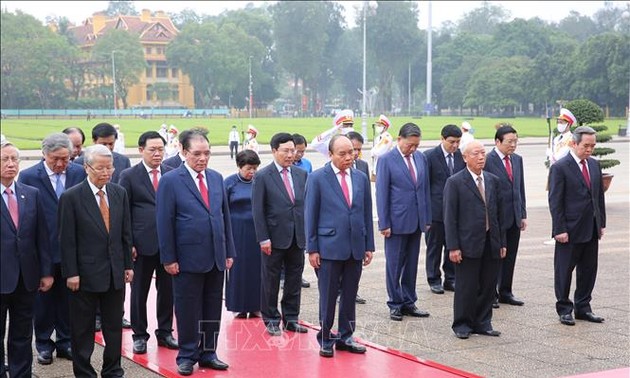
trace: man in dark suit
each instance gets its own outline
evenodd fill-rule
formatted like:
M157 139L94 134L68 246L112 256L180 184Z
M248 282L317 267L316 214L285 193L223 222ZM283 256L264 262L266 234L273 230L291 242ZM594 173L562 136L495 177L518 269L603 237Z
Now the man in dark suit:
M454 174L466 167L459 149L459 143L462 133L458 126L451 124L442 127L440 144L424 153L426 157L430 184L432 217L432 225L425 235L425 241L427 249L426 260L426 277L432 293L443 294L444 290L455 291L455 268L449 258L445 241L443 215L443 193L446 180ZM440 262L444 273L444 281L442 284Z
M173 276L173 286L179 346L179 350L176 360L179 375L192 375L194 363L217 370L226 370L229 366L217 357L216 351L221 319L223 284L226 270L230 269L236 254L233 239L227 196L223 186L223 177L217 172L207 168L210 155L210 146L204 130L191 130L182 140L182 149L186 158L185 164L165 174L160 181L156 201L157 233L159 244L160 259L166 271Z
M19 171L19 150L10 143L5 141L0 148L0 192L2 196L1 206L0 229L1 233L0 270L0 377L30 377L32 373L32 362L33 308L37 290L44 292L50 289L54 281L49 246L49 238L41 196L38 189L16 182L15 179ZM7 312L9 316L7 346L9 350L8 357L8 366L4 364L6 354L4 349L7 320Z
M505 125L498 128L495 134L495 148L487 154L485 171L492 173L498 177L502 201L502 226L506 235L507 250L505 259L501 260L498 281L497 294L498 302L517 306L521 306L525 303L513 295L512 286L514 271L519 244L521 231L525 231L527 224L526 202L524 180L523 162L521 156L515 153L518 140L518 133L511 125ZM498 303L495 302L494 307L498 307Z
M118 183L121 172L131 166L129 158L123 155L113 151L114 146L118 135L116 130L110 123L98 123L92 130L92 138L93 144L99 144L105 146L112 151L114 171L111 178L110 182L114 183ZM81 165L84 165L84 157L82 156L75 159L74 163Z
M62 133L67 134L73 146L73 149L71 153L70 160L72 163L77 158L83 156L83 146L85 142L85 135L81 128L77 127L68 127L61 131Z
M387 303L390 310L390 319L401 322L404 315L415 317L428 317L429 313L418 309L415 303L417 300L416 283L421 234L429 228L432 219L431 212L429 178L425 156L417 150L421 137L421 129L413 123L406 123L399 131L396 148L379 158L378 171L376 182L376 193L379 231L385 238L386 274L386 284L389 299Z
M554 284L556 299L556 310L563 325L575 325L572 313L574 309L576 319L597 323L603 322L604 318L595 315L590 307L591 296L596 280L598 260L598 245L606 226L606 214L601 169L597 161L591 157L596 141L596 131L588 126L580 126L573 131L572 148L569 154L559 160L550 167L549 196L549 204L552 220L552 235L556 241L554 256ZM569 299L572 274L577 269L574 303Z
M186 159L182 150L182 140L188 137L192 130L185 130L178 135L179 146L179 150L177 154L163 160L162 164L168 166L172 168L177 168L182 165L185 160Z
M368 178L370 177L369 170L369 166L366 161L361 159L362 149L364 142L363 136L359 133L354 131L350 131L346 135L350 140L353 146L353 155L354 161L352 167L366 174Z
M349 351L353 353L365 353L365 347L354 342L352 337L356 321L355 300L363 265L367 265L371 262L374 246L371 192L368 177L351 168L354 160L352 144L346 136L337 135L332 137L329 144L331 162L311 174L308 181L305 202L305 213L307 249L311 266L318 270L318 284L320 297L319 308L321 329L317 336L320 347L320 355L324 357L332 357L334 353L332 347L336 343L336 349ZM338 334L331 338L331 329L334 323L336 302L341 287Z
M157 291L156 313L158 322L158 327L155 332L158 346L164 346L170 349L178 349L178 343L172 336L173 312L173 300L172 277L165 271L163 266L160 262L156 224L156 193L159 181L163 174L171 170L168 166L161 164L165 151L165 141L157 131L147 131L140 136L138 141L139 151L142 157L142 161L136 165L123 171L120 176L120 185L126 189L129 198L133 243L132 254L133 260L134 280L131 286L131 323L133 331L133 352L137 354L145 354L147 349L147 340L151 337L147 332L147 300L154 273L156 277L155 283Z
M34 321L35 345L38 353L37 360L40 364L47 365L53 362L52 353L56 350L58 358L72 359L69 316L69 292L61 275L61 256L59 247L57 219L58 199L65 190L78 184L84 180L86 176L84 169L79 165L70 163L72 145L68 135L61 133L55 133L46 137L42 142L43 160L22 172L19 177L19 182L38 188L44 209L44 215L49 233L49 242L53 267L54 283L50 291L38 293L35 300ZM50 339L54 330L57 341Z
M450 260L456 264L455 274L454 319L452 328L456 336L461 339L466 339L473 333L490 336L499 336L500 332L492 328L492 304L494 300L500 259L505 257L505 235L502 227L501 198L498 177L483 170L486 158L485 149L479 141L471 141L464 150L463 155L467 168L451 176L446 182L444 190L444 205L443 213L446 241Z
M304 226L304 193L307 175L306 171L292 166L295 154L295 146L292 135L287 133L278 133L273 136L270 143L274 161L260 170L255 176L252 189L252 208L256 235L261 247L262 254L261 311L268 333L274 336L281 336L280 323L282 321L287 331L304 333L308 330L298 323L301 294L301 278L304 266L305 231ZM278 298L280 275L283 264L285 269L285 280L281 304L282 312L278 311Z
M131 282L133 278L131 251L132 243L128 197L125 190L118 185L109 182L114 170L112 153L107 147L97 144L86 149L84 163L87 179L62 194L59 204L58 219L62 274L70 291L70 316L74 375L85 377L96 377L96 373L90 362L94 347L95 318L98 305L101 310L103 336L105 344L101 377L119 377L125 375L121 365L122 319L125 283Z

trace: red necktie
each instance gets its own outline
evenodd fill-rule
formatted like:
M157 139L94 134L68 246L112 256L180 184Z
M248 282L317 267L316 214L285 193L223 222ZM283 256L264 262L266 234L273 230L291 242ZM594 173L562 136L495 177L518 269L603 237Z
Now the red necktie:
M105 193L103 190L99 190L97 193L100 199L99 200L99 209L101 213L107 232L109 232L110 226L110 215L108 206L105 197Z
M346 174L345 170L340 170L341 180L341 188L347 203L350 208L352 206L349 191L348 185L345 178L347 174Z
M152 177L152 182L154 190L157 191L158 187L158 171L157 169L153 169L152 171L151 169Z
M208 209L210 208L208 193L208 190L204 181L204 176L200 173L198 173L199 188L201 196L205 204Z
M295 201L294 196L288 177L288 171L285 167L282 171L282 173L284 185L287 191L291 201L293 204Z
M511 182L513 182L513 174L510 160L511 159L507 156L504 157L505 162L505 166L507 173L508 176Z
M589 189L591 188L591 184L589 174L586 165L586 160L582 160L581 162L582 168L582 174L584 178L586 184Z
M411 177L414 184L414 185L417 184L416 172L415 171L412 164L411 160L410 155L406 155L408 156L405 156Z
M17 200L12 191L10 188L6 188L5 193L7 194L8 202L8 210L16 228L17 229L18 228L19 220L19 214Z

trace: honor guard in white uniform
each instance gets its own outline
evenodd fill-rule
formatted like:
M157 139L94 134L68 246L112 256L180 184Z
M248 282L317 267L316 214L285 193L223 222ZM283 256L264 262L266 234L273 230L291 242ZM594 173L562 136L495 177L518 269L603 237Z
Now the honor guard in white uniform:
M351 131L354 131L353 127L354 121L354 114L352 110L348 109L344 109L336 114L333 120L333 127L325 131L314 138L311 144L312 148L321 153L328 158L329 157L328 146L332 137L337 134L342 134L344 135Z
M243 149L247 149L252 150L258 154L259 152L259 147L258 143L256 139L258 132L258 130L252 125L248 125L248 127L246 139L244 143Z
M378 119L375 123L376 134L371 151L372 159L372 176L375 177L378 158L382 156L391 150L394 146L394 141L392 135L388 131L391 124L390 120L386 116L381 114Z

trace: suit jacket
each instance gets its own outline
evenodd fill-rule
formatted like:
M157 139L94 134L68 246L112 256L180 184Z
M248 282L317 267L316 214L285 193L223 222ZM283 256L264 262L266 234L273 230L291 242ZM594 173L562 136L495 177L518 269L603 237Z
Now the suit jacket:
M596 159L588 158L587 163L590 174L591 188L587 187L581 172L581 168L575 161L570 152L550 167L548 200L552 219L552 236L567 232L569 236L569 243L582 243L590 241L595 231L601 236L601 229L606 227L606 218L604 194L601 169Z
M369 166L367 162L361 159L357 159L355 162L356 166L356 169L364 173L365 173L368 178L370 177L369 168Z
M254 178L252 192L252 207L257 241L271 240L272 248L287 249L292 245L294 235L299 248L305 249L304 206L304 195L307 173L301 169L292 167L291 172L294 191L295 203L292 203L283 183L282 178L273 162L258 171Z
M136 252L140 255L152 256L158 254L158 240L156 220L156 194L150 177L143 163L141 162L134 166L123 171L120 176L119 184L126 190L129 200L130 211L132 230L132 245L136 248ZM162 175L171 170L171 167L162 164L160 167Z
M515 224L520 228L523 219L527 219L526 206L526 202L524 182L524 174L522 157L516 154L512 154L510 159L514 181L510 181L504 163L499 156L494 148L486 157L486 164L484 169L488 172L492 173L499 178L499 188L501 192L501 197L504 202L502 208L503 221L502 225L505 230L509 229Z
M374 241L370 181L365 176L355 169L349 170L352 183L352 207L348 206L340 185L329 162L323 167L313 172L309 177L306 189L305 212L307 243L306 252L318 252L323 259L336 260L347 260L351 258L362 261L366 251L374 251Z
M481 258L484 252L486 237L486 210L488 214L492 258L500 258L500 248L506 247L505 230L501 227L502 221L502 213L501 209L502 201L499 186L499 179L489 172L483 171L484 188L486 200L484 204L476 183L468 170L464 169L450 177L446 182L444 192L444 201L443 208L446 246L448 250L461 250L463 257Z
M122 154L116 152L112 152L113 158L113 165L115 169L114 173L112 175L110 182L113 183L118 183L119 181L121 172L127 168L131 167L130 159ZM77 157L74 161L75 164L84 165L84 156L80 156L82 157Z
M168 166L172 168L178 168L183 162L183 161L179 155L179 153L167 159L163 160L162 165L164 165Z
M446 181L450 176L446 160L440 144L434 148L425 151L424 154L427 159L428 172L430 184L432 219L435 222L443 222L443 194ZM456 173L465 168L465 163L463 159L462 154L458 148L453 154L453 173Z
M426 158L421 152L415 151L412 156L416 166L417 184L414 184L406 162L401 155L398 149L394 148L378 159L378 173L376 179L376 189L377 209L380 230L390 228L393 234L413 234L419 227L422 231L426 231L426 226L431 224L432 216L429 180Z
M233 240L228 200L223 184L223 177L217 172L210 169L205 169L206 185L209 195L210 209L208 209L202 199L199 189L188 171L184 164L163 175L158 188L156 210L158 239L161 263L166 264L178 262L180 271L191 273L207 273L215 267L223 272L226 268L226 259L235 257L236 253Z
M58 234L57 219L58 199L55 190L52 185L44 164L46 163L42 160L37 164L21 172L19 176L19 182L35 187L39 190L44 211L44 215L49 233L49 241L51 257L54 264L60 263L61 259ZM83 167L73 163L69 163L66 169L66 175L65 188L68 189L82 182L86 177L86 173Z
M107 198L109 203L110 229L108 234L95 197L88 183L89 177L81 183L65 191L60 198L58 216L62 276L66 278L80 276L80 290L88 292L105 292L109 290L111 284L116 290L124 288L124 271L132 269L131 249L132 245L131 226L127 192L119 185L112 183L106 183Z
M14 194L18 203L18 212L19 222L17 230L14 224L4 200L0 198L2 214L0 218L1 241L0 258L0 288L1 294L9 294L15 291L21 273L24 285L27 291L35 291L39 286L40 277L53 276L52 263L49 246L49 236L46 224L41 196L38 189L16 182Z

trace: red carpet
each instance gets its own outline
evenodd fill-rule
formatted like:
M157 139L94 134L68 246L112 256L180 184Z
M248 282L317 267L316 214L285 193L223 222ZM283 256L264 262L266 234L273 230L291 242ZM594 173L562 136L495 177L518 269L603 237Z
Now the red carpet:
M285 332L279 337L271 337L266 331L261 319L234 319L232 314L224 310L218 350L219 358L230 365L229 371L220 372L209 369L200 369L196 364L193 376L197 377L212 376L231 376L235 377L254 376L266 376L271 377L293 375L303 377L319 377L323 376L338 377L350 376L369 377L479 377L473 374L462 371L362 340L357 340L369 347L365 355L358 355L347 352L335 352L334 358L321 358L318 353L319 348L315 336L317 327L305 323L310 329L308 334ZM175 360L178 351L158 347L153 333L156 321L155 316L149 313L149 332L152 336L148 343L146 355L135 355L132 351L132 330L123 330L123 356L155 372L168 377L179 377ZM148 304L149 312L155 311L155 293L152 287ZM95 336L96 343L103 344L102 335L99 331ZM128 301L130 296L128 290L125 308L128 319L129 305Z
M571 376L571 378L626 378L630 377L630 367L628 368L622 368L605 371L602 371Z

